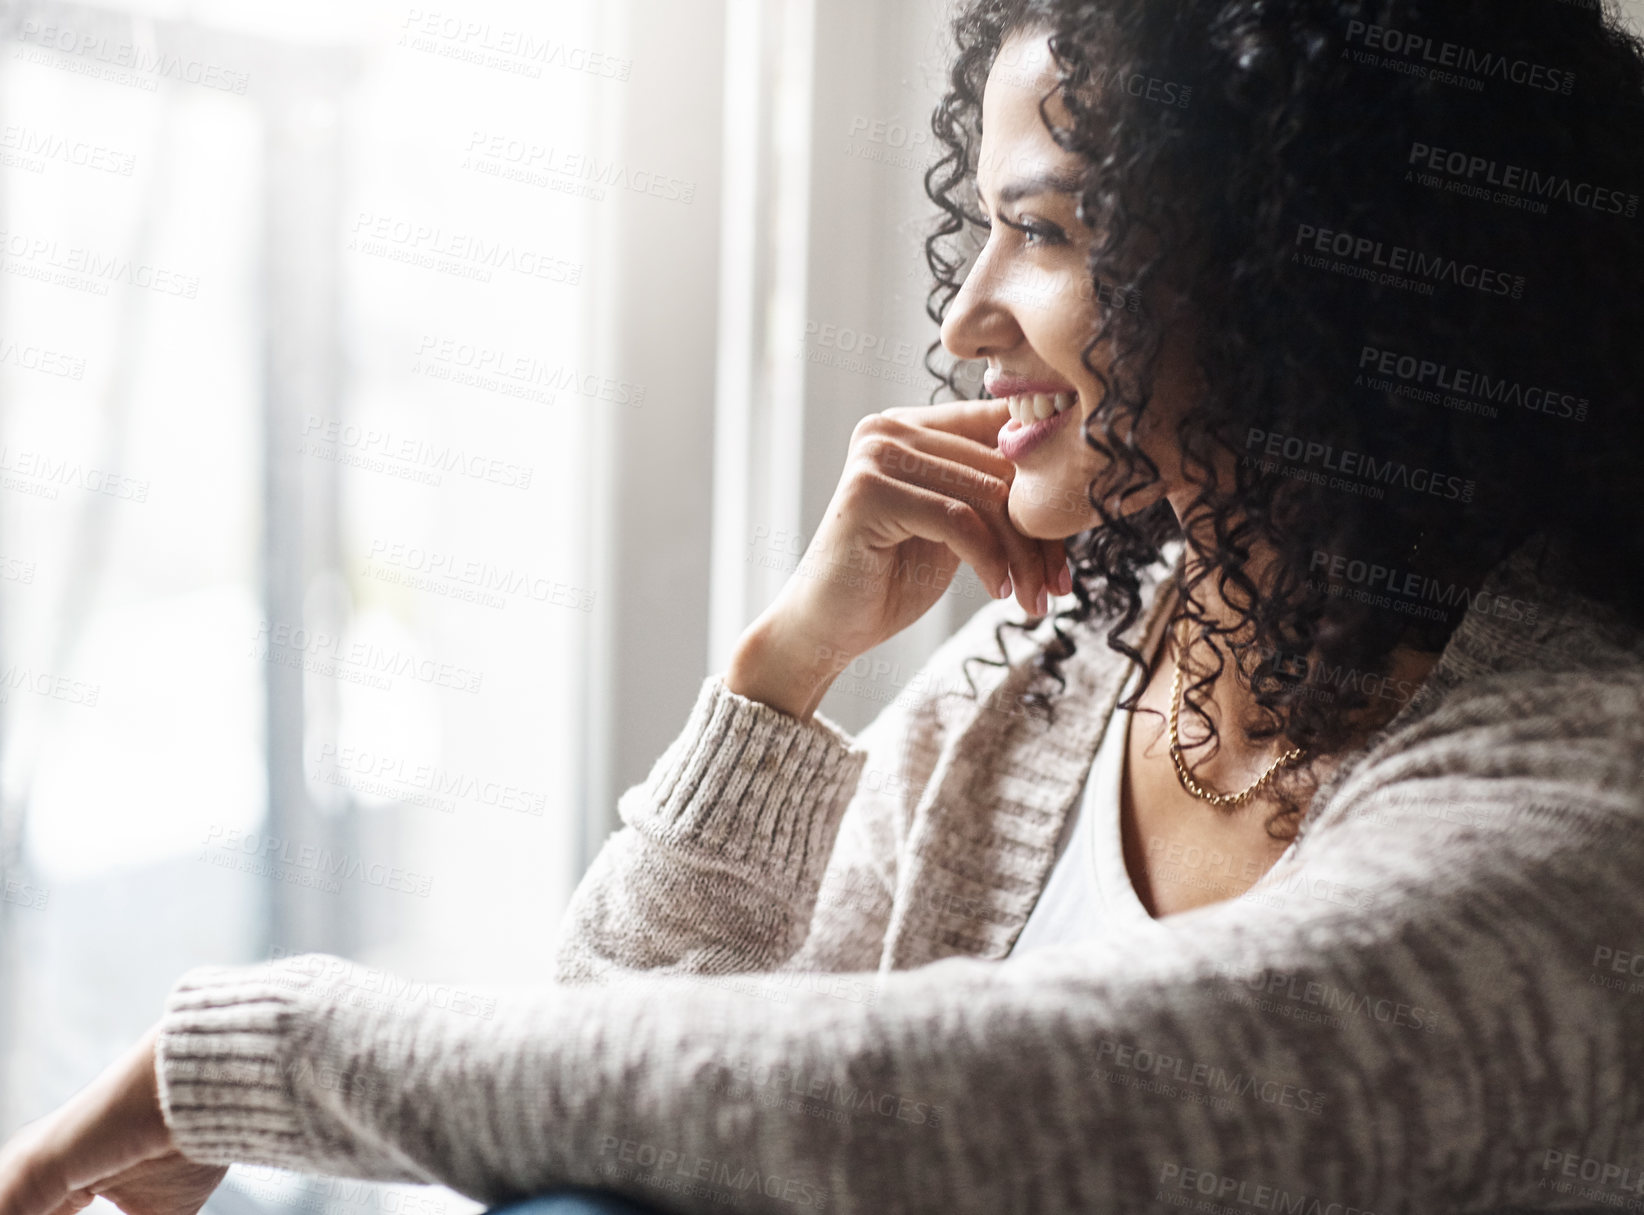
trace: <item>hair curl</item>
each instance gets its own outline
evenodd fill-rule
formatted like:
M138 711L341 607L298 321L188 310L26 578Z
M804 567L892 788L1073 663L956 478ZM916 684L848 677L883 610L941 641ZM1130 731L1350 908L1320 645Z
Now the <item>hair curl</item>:
M957 54L931 127L944 154L925 175L925 191L943 214L924 244L934 281L926 311L939 325L959 289L967 256L954 242L983 224L970 210L980 146L982 92L1002 43L1014 32L1046 32L1058 83L1039 103L1047 128L1085 167L1077 215L1095 233L1086 269L1105 299L1141 298L1143 308L1106 307L1080 358L1103 391L1085 435L1132 495L1157 482L1160 472L1130 437L1149 401L1166 323L1148 301L1177 288L1193 309L1192 356L1208 387L1176 429L1185 472L1197 487L1190 564L1178 583L1195 641L1220 639L1214 669L1192 672L1183 702L1218 746L1203 705L1229 651L1252 686L1257 711L1242 727L1251 743L1280 736L1316 756L1341 749L1397 710L1354 678L1332 687L1329 671L1388 677L1395 648L1441 651L1489 569L1534 532L1546 533L1556 578L1638 621L1644 617L1644 517L1642 385L1644 381L1644 240L1634 191L1644 192L1644 44L1625 30L1611 0L1173 0L971 0L951 23ZM1111 514L1091 483L1086 496L1101 522L1067 541L1077 606L1058 612L1037 667L1059 689L1074 642L1064 623L1106 622L1108 646L1142 667L1142 655L1118 638L1141 613L1140 574L1181 531L1168 502ZM1429 292L1300 263L1302 224L1522 277L1522 298L1464 286L1442 276ZM1321 556L1343 555L1431 582L1440 603L1397 612L1335 579L1314 579ZM1255 433L1324 446L1390 478L1379 497L1314 483L1308 459L1248 457ZM1370 350L1477 376L1468 394L1424 389L1424 374L1359 376ZM1292 835L1318 783L1304 763L1275 780L1271 835ZM1474 157L1534 174L1531 190L1474 189ZM1211 579L1235 620L1209 619L1193 593ZM1422 164L1415 145L1466 152L1466 166ZM1212 460L1226 450L1238 461L1234 485L1215 485ZM1443 73L1407 51L1411 34L1442 51ZM933 341L924 366L955 396L957 368L938 367ZM1275 557L1261 586L1245 566L1255 546ZM1056 126L1045 104L1059 90L1071 124ZM1035 686L1022 699L1053 718L1050 695ZM1456 78L1470 68L1483 89Z

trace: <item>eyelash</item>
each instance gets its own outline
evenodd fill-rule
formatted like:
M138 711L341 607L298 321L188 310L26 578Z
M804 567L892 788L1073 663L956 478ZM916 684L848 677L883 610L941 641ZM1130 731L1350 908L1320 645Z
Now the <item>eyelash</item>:
M1000 221L1008 227L1022 232L1027 236L1040 238L1035 242L1029 241L1029 248L1054 246L1066 243L1066 237L1059 229L1051 225L1020 224L1001 218ZM984 216L980 225L986 230L991 231L992 225Z

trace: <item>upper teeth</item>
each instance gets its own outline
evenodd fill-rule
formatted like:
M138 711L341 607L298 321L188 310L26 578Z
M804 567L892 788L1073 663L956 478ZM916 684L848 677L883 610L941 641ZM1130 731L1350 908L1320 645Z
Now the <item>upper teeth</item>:
M1015 395L1008 398L1010 416L1020 424L1025 426L1063 412L1071 407L1076 397L1075 393L1064 392L1053 394L1036 393Z

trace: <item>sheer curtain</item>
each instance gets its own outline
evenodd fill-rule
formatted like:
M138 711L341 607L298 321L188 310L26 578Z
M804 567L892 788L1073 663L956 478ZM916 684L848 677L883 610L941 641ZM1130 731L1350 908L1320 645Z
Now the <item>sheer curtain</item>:
M656 409L652 385L597 357L592 323L612 268L601 252L617 209L682 208L694 165L621 166L597 137L635 65L603 43L593 3L559 0L551 6L499 3L459 22L407 6L33 5L8 10L0 51L0 796L4 817L0 965L0 1134L55 1107L152 1022L170 985L187 966L324 950L354 961L363 990L384 970L434 981L417 999L543 976L549 937L579 870L587 640L611 600L588 550L603 504L591 488L614 415ZM308 1181L274 1170L234 1170L215 1207L463 1210L456 1195Z

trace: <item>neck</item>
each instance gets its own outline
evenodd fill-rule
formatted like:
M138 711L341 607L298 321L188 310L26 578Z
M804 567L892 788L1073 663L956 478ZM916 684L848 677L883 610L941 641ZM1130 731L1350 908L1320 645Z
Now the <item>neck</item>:
M1264 655L1253 649L1254 626L1224 597L1213 568L1189 542L1183 576L1187 596L1172 605L1170 621L1161 647L1163 663L1181 665L1184 703L1187 687L1217 672L1205 700L1201 691L1194 696L1215 727L1219 749L1231 752L1232 760L1256 765L1291 748L1283 737L1249 741L1242 726L1261 720L1250 678ZM1399 646L1392 651L1387 672L1363 672L1358 685L1377 690L1368 706L1350 715L1350 739L1342 750L1352 750L1402 707L1431 670L1440 655ZM1183 706L1181 713L1181 746L1189 761L1207 754L1208 736L1201 720ZM1265 588L1273 557L1269 550L1253 552L1245 572L1258 590ZM1306 655L1310 672L1318 669L1320 657L1315 650ZM1248 598L1248 593L1236 585L1228 588L1239 602Z

